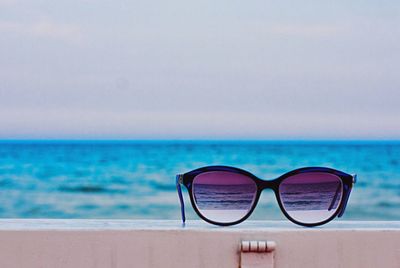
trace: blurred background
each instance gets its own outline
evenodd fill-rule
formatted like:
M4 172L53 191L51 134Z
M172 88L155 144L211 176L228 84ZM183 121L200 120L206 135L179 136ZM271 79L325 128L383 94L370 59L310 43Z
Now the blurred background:
M174 184L175 175L205 165L219 164L238 166L266 179L274 178L290 170L305 166L326 166L358 174L359 180L352 194L344 219L400 220L400 77L398 73L400 66L400 4L396 1L338 1L330 4L317 1L288 2L264 1L213 1L191 2L175 0L166 2L69 0L49 1L0 0L0 218L135 218L178 219L180 215ZM282 217L273 195L266 192L251 219L274 219Z

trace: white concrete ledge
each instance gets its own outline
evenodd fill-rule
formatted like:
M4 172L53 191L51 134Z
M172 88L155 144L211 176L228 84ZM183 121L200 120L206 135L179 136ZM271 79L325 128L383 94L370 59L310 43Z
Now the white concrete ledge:
M365 222L335 221L322 227L314 228L299 227L289 222L269 221L249 221L234 227L216 227L200 221L188 221L184 228L179 221L127 220L55 220L39 219L35 220L13 219L2 219L0 223L0 267L30 267L57 268L72 267L76 268L129 267L239 267L239 245L242 240L273 240L278 244L275 253L275 267L281 268L288 267L400 267L400 222Z
M193 221L188 221L183 225L181 221L175 220L124 220L90 219L0 219L0 231L15 230L28 230L32 231L37 230L60 230L64 231L73 230L103 231L112 230L171 230L214 231L230 232L255 231L298 231L307 232L339 230L343 231L366 230L387 230L400 231L400 221L333 221L323 226L311 228L307 228L295 225L289 221L246 221L236 226L224 227L215 226L199 220Z

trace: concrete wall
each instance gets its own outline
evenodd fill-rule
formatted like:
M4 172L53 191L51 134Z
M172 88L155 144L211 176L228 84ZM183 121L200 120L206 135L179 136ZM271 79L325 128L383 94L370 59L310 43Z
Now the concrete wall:
M141 221L119 220L0 220L0 268L24 267L57 268L71 267L75 268L130 267L239 267L239 245L242 240L273 240L278 244L275 253L275 267L281 268L290 267L375 267L400 268L400 222L354 222L338 221L319 228L308 228L298 227L288 222L248 222L235 227L215 227L198 221L188 222L184 228L178 221Z

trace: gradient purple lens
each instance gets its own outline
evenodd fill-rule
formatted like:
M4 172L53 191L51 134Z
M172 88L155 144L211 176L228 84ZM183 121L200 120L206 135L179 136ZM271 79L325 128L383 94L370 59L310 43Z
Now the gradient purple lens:
M257 193L257 187L254 181L247 176L231 172L221 171L211 171L209 172L201 173L194 178L192 188L193 197L197 208L204 217L210 220L221 223L231 223L239 220L246 216L252 207Z
M279 191L281 201L286 212L295 220L302 223L318 223L328 219L334 215L338 209L343 194L343 187L341 179L337 175L321 172L311 172L307 173L301 173L287 178L280 184Z

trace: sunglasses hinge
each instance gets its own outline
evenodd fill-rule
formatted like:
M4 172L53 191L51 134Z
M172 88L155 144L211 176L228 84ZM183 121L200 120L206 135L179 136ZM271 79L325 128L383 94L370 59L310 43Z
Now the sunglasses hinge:
M352 176L352 180L353 186L357 181L357 174L353 174Z
M178 179L179 180L177 180L179 184L183 184L183 174L179 174L177 175Z

